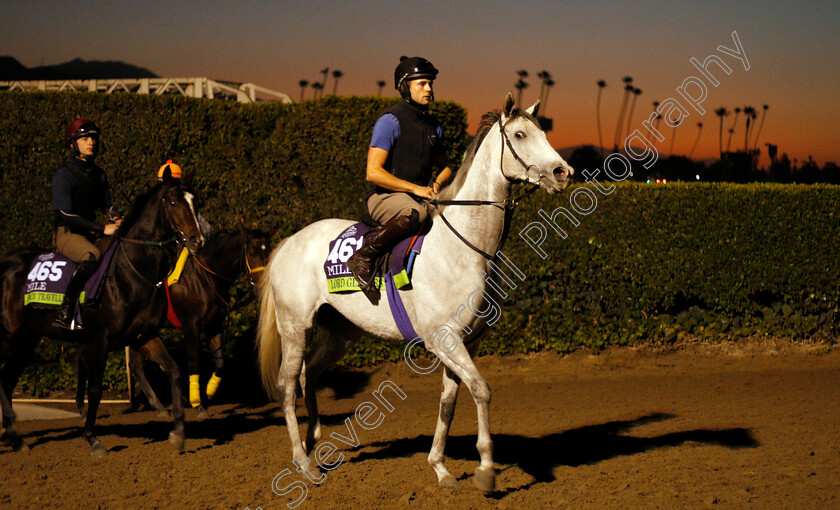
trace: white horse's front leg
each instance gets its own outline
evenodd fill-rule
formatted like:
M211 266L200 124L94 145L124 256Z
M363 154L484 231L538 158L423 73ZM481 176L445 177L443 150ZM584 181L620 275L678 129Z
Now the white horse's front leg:
M444 451L455 409L460 384L460 380L450 369L445 367L443 373L443 387L440 402L440 407L438 420L432 447L428 457L428 462L438 476L438 484L442 487L452 487L457 486L457 481L448 471L444 465Z
M485 492L489 492L495 489L495 472L492 454L492 440L490 435L489 412L489 406L491 395L489 386L474 364L465 346L459 342L451 352L442 350L437 353L444 365L452 370L456 376L461 378L471 393L477 408L478 432L477 448L481 459L480 465L475 469L473 481L478 488Z

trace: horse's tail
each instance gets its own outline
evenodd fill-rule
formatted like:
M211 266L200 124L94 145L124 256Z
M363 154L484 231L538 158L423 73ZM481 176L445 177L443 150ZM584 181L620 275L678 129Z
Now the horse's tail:
M260 288L260 310L256 344L258 352L259 363L263 387L268 395L273 400L278 399L280 395L277 387L278 375L281 362L282 342L277 325L277 319L275 305L270 282L270 270L273 254L267 265L266 275L261 279Z

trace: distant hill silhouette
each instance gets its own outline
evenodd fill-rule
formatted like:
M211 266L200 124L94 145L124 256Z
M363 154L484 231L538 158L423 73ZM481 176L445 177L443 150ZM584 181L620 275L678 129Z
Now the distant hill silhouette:
M154 78L158 77L155 73L143 68L117 61L85 61L78 58L68 62L56 65L27 68L13 57L9 56L0 56L0 81L64 80L103 79Z

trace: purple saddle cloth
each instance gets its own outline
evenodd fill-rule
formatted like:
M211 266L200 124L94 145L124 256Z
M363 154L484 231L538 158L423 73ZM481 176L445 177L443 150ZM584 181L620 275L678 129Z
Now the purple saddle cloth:
M37 256L30 267L25 284L24 295L24 306L30 305L36 308L56 308L60 306L68 284L76 266L74 262L60 254L53 252L49 252ZM87 281L78 301L83 305L88 305L94 302L98 294L117 245L120 241L114 240L103 256L97 269Z
M411 272L415 258L420 252L425 234L421 234L401 241L392 251L390 255L387 269L383 274L384 267L378 271L381 276L375 276L373 287L379 290L385 289L391 311L397 326L404 338L409 341L414 340L417 336L408 316L398 290L409 285ZM329 293L360 291L359 284L344 263L363 245L365 235L372 227L360 222L349 227L330 243L328 257L324 264Z

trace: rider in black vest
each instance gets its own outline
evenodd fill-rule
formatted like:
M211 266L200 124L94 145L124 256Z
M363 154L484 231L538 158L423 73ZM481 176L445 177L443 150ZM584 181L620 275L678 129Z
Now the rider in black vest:
M429 105L434 98L433 82L439 71L428 61L420 57L402 58L395 71L395 87L400 93L402 100L383 114L375 125L367 159L366 179L370 184L366 197L370 216L381 225L373 229L362 247L346 263L363 290L367 291L373 282L375 261L403 239L417 232L428 216L427 204L422 201L432 198L452 177L453 173L449 165L441 126L428 112ZM442 169L435 180L431 181L433 172L436 166Z
M52 182L52 206L54 217L56 251L76 262L76 268L71 278L53 325L66 329L74 329L75 305L87 279L95 270L101 254L94 244L96 237L103 235L113 235L121 222L120 215L113 210L105 172L93 163L99 148L99 130L95 123L86 119L78 119L69 125L64 136L64 143L73 155L54 174ZM100 210L115 223L102 224L96 221L96 210Z

